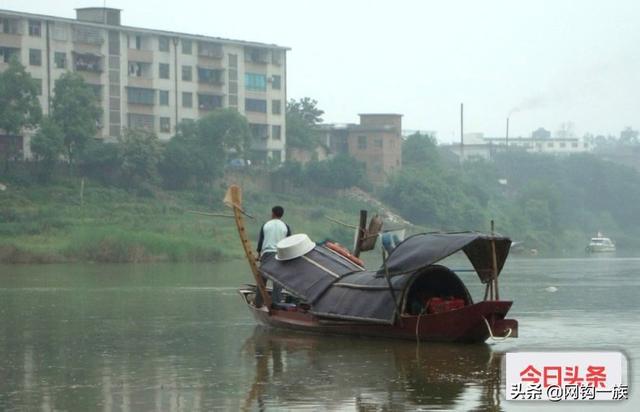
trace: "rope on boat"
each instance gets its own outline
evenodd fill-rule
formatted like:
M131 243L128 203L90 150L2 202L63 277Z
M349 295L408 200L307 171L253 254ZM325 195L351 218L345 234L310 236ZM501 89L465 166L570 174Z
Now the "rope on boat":
M487 327L489 333L492 340L497 341L503 341L510 337L512 332L512 328L507 328L507 332L508 331L506 335L502 337L497 337L493 335L492 330L489 323L486 318L483 315L482 318Z
M419 334L419 326L421 317L424 312L424 310L418 314L415 331L416 339L418 344L420 343Z

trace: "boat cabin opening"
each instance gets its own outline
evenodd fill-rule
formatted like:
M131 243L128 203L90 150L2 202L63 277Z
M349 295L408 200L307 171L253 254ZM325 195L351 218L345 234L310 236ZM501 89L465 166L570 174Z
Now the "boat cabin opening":
M425 314L437 313L457 309L474 303L468 290L460 278L451 270L446 267L439 265L433 265L424 269L415 275L407 288L404 303L404 314L413 316Z

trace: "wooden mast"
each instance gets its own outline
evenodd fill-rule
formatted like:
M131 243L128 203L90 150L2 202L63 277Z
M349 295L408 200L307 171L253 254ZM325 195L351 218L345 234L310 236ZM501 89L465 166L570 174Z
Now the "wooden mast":
M235 185L231 185L228 189L224 198L224 203L229 207L233 209L234 217L243 248L259 292L263 299L264 304L267 308L271 308L271 298L266 289L265 283L258 269L255 256L246 232L243 215L241 190L239 186Z

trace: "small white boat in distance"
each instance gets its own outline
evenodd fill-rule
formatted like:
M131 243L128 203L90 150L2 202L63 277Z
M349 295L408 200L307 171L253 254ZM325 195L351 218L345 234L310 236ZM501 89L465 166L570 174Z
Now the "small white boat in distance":
M590 242L586 249L587 253L600 253L607 252L611 253L616 251L616 247L612 240L608 237L604 237L599 231L596 237L591 238Z

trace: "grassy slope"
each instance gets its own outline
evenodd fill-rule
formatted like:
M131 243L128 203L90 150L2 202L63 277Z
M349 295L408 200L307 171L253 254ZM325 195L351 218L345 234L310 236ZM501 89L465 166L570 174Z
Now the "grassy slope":
M233 219L205 217L189 213L186 210L225 211L222 203L223 189L218 189L211 193L181 192L160 192L155 198L134 196L122 190L89 184L85 187L84 204L80 206L77 184L60 183L48 186L10 187L0 194L0 262L10 263L80 261L133 262L158 260L179 261L212 261L241 256L241 250ZM260 223L269 218L271 205L280 204L286 209L285 219L297 233L305 232L318 241L330 237L347 243L352 235L351 231L330 223L323 217L327 215L355 224L358 209L367 206L357 201L341 197L281 195L250 190L245 192L244 205L257 220L248 222L250 234L257 235Z

